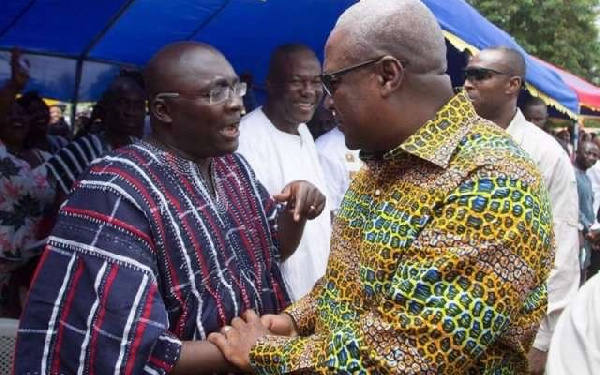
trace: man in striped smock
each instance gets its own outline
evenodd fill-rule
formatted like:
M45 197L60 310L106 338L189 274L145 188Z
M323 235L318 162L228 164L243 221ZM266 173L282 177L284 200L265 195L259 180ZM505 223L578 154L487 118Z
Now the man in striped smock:
M15 372L46 374L197 373L200 369L207 373L229 371L229 365L216 347L205 340L208 334L217 331L248 308L263 314L280 312L289 302L279 270L279 261L291 255L299 243L306 220L317 217L325 206L325 198L313 185L304 181L291 181L280 194L271 197L255 177L247 162L234 152L238 147L239 124L245 87L222 54L212 47L194 43L181 43L166 47L153 58L146 69L146 82L151 105L152 133L149 139L120 149L93 163L88 171L74 186L73 191L62 209L33 284L19 331Z
M126 77L117 77L106 91L107 105L106 131L100 134L91 134L75 140L58 151L52 158L47 161L47 166L60 197L59 201L63 201L71 190L73 184L87 168L91 162L110 151L129 144L137 138L141 137L144 125L145 107L145 94L143 90L133 79Z

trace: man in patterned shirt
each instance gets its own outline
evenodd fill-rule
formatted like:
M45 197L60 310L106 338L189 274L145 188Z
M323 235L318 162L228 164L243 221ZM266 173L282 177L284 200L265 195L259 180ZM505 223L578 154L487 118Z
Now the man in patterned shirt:
M206 340L207 335L218 330L247 309L255 309L262 314L278 313L289 304L279 267L280 261L291 255L298 246L306 220L314 219L325 208L325 197L307 181L291 181L279 195L270 196L242 157L234 153L238 146L239 125L245 88L224 56L212 47L196 43L180 43L164 47L146 66L146 77L152 120L152 133L148 140L123 147L92 163L63 206L39 267L21 320L15 363L15 374L191 374L227 371L229 365L216 347ZM285 209L277 202L286 203Z
M332 100L350 149L359 149L366 166L352 182L335 220L330 259L325 276L306 297L298 301L279 315L261 317L249 312L209 338L238 367L263 374L296 372L328 373L474 374L485 373L527 373L527 354L546 308L546 279L552 264L552 216L539 171L524 151L499 127L477 116L464 92L454 96L446 68L445 43L439 26L430 11L418 0L363 0L342 14L326 44L323 83Z

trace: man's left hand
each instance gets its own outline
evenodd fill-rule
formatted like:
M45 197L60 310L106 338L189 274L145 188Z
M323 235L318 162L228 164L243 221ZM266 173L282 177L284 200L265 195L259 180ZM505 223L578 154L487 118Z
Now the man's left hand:
M544 374L548 353L532 347L528 354L529 370L530 374L535 375L540 375Z
M283 191L279 194L276 194L272 197L280 203L286 203L286 210L293 215L294 222L298 222L303 219L307 219L311 220L319 216L325 207L326 199L325 197L314 185L307 181L293 181L284 187Z
M249 356L252 346L262 337L270 333L268 329L262 324L259 316L253 310L247 310L243 315L244 319L237 317L232 320L231 326L227 326L221 329L220 333L213 332L208 336L208 340L219 348L227 360L236 366L241 370L246 372L251 370L250 360Z

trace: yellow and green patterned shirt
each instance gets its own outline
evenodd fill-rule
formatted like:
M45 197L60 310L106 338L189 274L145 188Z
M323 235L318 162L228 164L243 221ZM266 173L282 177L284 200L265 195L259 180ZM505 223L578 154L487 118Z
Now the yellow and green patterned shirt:
M553 263L553 239L551 210L540 173L524 151L499 127L479 117L464 93L459 93L416 133L395 149L382 155L362 155L367 166L355 178L345 196L334 225L330 258L326 274L309 294L286 310L296 321L299 337L265 336L253 347L250 356L252 365L259 374L276 374L294 372L320 373L495 374L523 374L527 372L527 354L547 306L545 281Z

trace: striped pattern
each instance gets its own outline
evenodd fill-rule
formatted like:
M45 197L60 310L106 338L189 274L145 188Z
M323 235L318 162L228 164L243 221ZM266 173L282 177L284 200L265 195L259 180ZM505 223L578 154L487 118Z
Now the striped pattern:
M69 143L68 139L62 136L56 135L48 135L47 138L50 145L50 150L47 150L52 154L53 154L57 152L64 147Z
M90 163L103 155L110 150L110 146L103 135L92 134L76 140L63 147L52 156L46 163L47 168L56 183L56 188L64 194L67 195L70 191L74 183L78 178L87 168Z
M92 163L88 173L75 184L72 195L62 209L35 278L19 332L16 356L16 373L75 374L168 373L178 358L182 340L202 340L250 307L261 313L277 313L289 304L279 270L276 220L280 208L256 180L249 166L240 156L232 155L213 159L211 169L217 190L217 197L211 196L197 166L193 163L140 141Z

